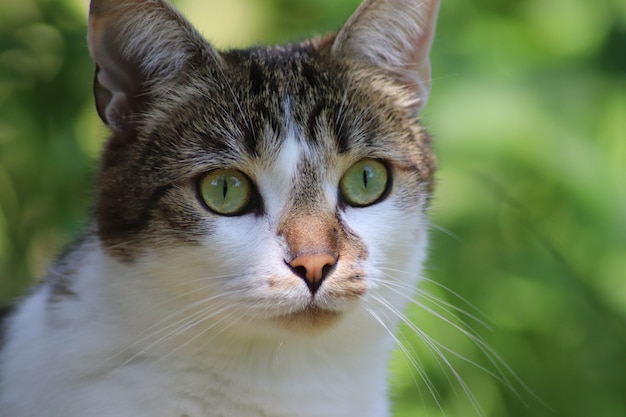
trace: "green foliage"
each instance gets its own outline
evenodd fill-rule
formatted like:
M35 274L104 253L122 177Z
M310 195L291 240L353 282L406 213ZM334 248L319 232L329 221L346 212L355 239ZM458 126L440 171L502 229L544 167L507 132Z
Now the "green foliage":
M418 361L432 383L430 388L402 350L392 362L398 416L464 416L478 415L472 408L472 395L486 417L517 416L620 417L626 415L626 172L626 8L624 0L522 0L503 2L491 0L443 0L433 59L435 79L431 99L422 117L434 136L440 164L433 214L432 247L424 288L441 302L420 293L410 315L417 327L435 339L435 346L447 359L443 360L408 325L401 337L406 351ZM0 0L0 302L8 302L32 284L55 254L87 220L91 181L97 150L106 133L94 112L91 96L92 67L86 47L86 5L70 0ZM359 0L242 0L182 1L177 2L198 25L215 14L210 11L254 10L241 18L241 32L225 24L203 28L208 37L222 33L235 44L299 39L338 27L356 6ZM474 329L509 367L510 371L476 340L463 334Z
M87 157L81 144L81 113L90 101L92 66L86 50L84 18L64 3L55 4L22 0L18 2L0 1L0 278L0 302L22 292L35 276L40 275L45 265L84 221L89 197L92 160Z

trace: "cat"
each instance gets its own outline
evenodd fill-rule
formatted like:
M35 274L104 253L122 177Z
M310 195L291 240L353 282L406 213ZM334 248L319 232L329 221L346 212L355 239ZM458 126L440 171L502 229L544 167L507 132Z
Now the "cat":
M0 417L382 417L390 415L387 368L395 333L413 289L419 284L427 248L428 210L433 191L436 165L429 136L418 120L431 88L430 52L439 6L439 0L365 0L337 33L293 44L219 52L208 43L177 10L163 0L91 0L87 43L95 64L94 95L97 112L110 131L99 164L92 221L79 238L51 267L42 283L16 305L5 322L0 355Z

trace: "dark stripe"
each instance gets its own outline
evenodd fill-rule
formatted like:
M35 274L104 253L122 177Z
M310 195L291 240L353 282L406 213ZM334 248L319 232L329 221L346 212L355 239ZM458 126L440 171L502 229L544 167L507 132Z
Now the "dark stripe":
M307 81L311 87L316 87L318 84L319 72L312 66L306 61L302 61L301 68L301 73Z
M250 83L250 91L252 95L257 95L261 93L263 89L265 82L265 77L262 70L258 64L253 60L250 65L249 79Z
M350 148L351 141L350 138L350 121L346 118L350 116L348 116L345 109L343 109L342 114L338 117L334 126L334 132L337 144L338 152L343 153L347 152Z
M325 110L325 105L324 101L319 101L315 106L309 115L307 123L307 133L308 133L307 137L311 142L316 142L320 139L317 136L317 130L318 120L321 114Z
M15 305L10 305L6 306L0 306L0 352L7 341L6 336L7 338L7 331L9 318L10 318L15 309Z
M127 240L128 236L139 234L150 222L152 218L152 214L154 209L162 198L174 185L169 184L156 189L148 196L143 199L133 196L129 191L116 189L106 195L101 196L101 201L98 206L97 212L100 237L105 241L114 240ZM123 203L128 199L132 202L130 205Z

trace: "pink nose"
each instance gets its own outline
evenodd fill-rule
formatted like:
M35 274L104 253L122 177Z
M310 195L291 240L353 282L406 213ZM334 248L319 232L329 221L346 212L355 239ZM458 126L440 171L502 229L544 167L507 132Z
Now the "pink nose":
M336 264L337 258L331 254L327 253L320 253L316 254L296 256L289 264L294 272L304 280L313 295L319 288L332 266Z

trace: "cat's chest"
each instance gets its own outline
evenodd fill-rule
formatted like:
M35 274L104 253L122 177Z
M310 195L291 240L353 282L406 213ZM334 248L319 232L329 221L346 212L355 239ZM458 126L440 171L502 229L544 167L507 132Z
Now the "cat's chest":
M108 385L120 391L114 398L127 398L135 403L126 409L149 410L149 417L215 417L222 416L255 417L265 416L280 417L310 417L329 416L333 417L374 416L384 415L387 405L383 396L371 392L367 385L351 379L349 375L339 375L330 366L325 370L323 364L318 364L315 378L304 372L302 366L294 366L291 371L279 364L256 370L257 375L237 371L237 366L229 366L226 373L222 364L212 367L198 367L190 368L190 364L173 361L167 364L157 365L139 362L119 370L111 378ZM327 389L333 381L336 386L331 390ZM132 417L143 417L143 413Z

